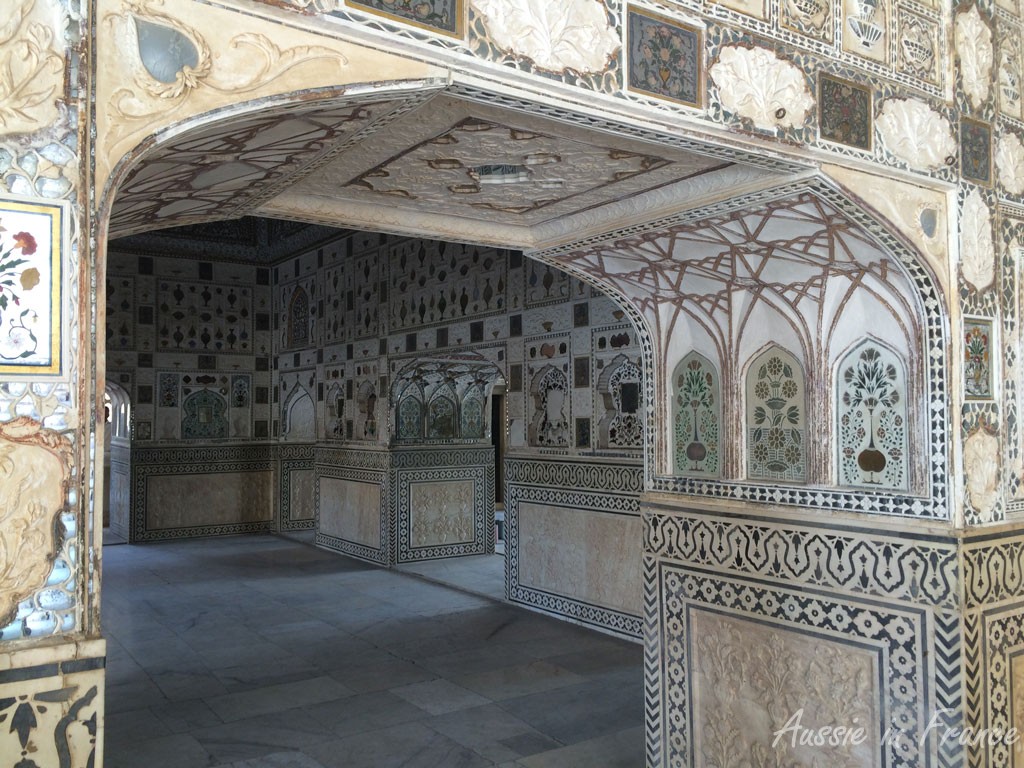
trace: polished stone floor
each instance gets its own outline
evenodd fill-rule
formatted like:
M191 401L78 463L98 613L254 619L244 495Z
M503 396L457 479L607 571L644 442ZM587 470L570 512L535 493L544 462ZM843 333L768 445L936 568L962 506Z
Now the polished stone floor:
M405 573L382 570L282 537L260 536L112 547L104 552L103 623L108 643L107 768L398 768L471 768L491 766L534 768L638 768L643 765L642 647Z

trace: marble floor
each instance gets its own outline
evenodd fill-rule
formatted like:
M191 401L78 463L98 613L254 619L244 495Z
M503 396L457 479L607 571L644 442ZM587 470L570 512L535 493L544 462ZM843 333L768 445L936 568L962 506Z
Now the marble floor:
M398 768L471 768L493 766L535 768L640 768L643 764L642 647L407 573L383 570L282 537L256 536L112 547L104 552L103 624L108 644L106 768Z

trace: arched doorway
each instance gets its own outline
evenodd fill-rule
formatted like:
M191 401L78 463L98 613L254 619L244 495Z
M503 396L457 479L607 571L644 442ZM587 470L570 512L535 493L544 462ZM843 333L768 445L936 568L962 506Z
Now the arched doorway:
M104 486L105 491L103 512L104 544L127 543L130 534L131 482L131 440L132 418L130 396L122 386L112 381L107 381L104 394L104 415L105 419Z

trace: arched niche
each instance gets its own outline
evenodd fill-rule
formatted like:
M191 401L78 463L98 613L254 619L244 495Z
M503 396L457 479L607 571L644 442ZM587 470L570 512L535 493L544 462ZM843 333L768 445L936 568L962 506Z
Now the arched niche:
M375 386L369 381L365 380L358 385L356 392L357 420L354 435L356 439L372 441L377 440L377 419L376 414L378 397Z
M490 434L488 400L494 387L505 382L504 375L494 363L476 354L465 354L445 357L427 357L414 360L398 372L392 390L395 443L425 441L481 441Z
M286 317L286 324L285 347L289 349L297 349L307 347L313 343L310 324L311 312L310 298L302 286L296 285L293 290L287 306Z
M837 482L841 485L871 489L910 490L909 436L910 423L907 414L908 386L905 364L900 356L887 345L874 339L867 339L853 346L839 361L835 377L836 449Z
M913 245L861 202L822 176L690 209L648 225L614 231L580 244L560 246L529 255L565 268L574 275L611 290L636 325L644 348L644 367L655 372L649 389L650 418L646 450L648 490L731 500L737 503L763 503L770 486L772 504L941 518L949 515L948 429L950 399L946 366L949 325L939 281ZM772 343L789 351L799 362L805 381L805 425L814 429L815 440L805 445L804 472L750 471L749 456L725 443L720 479L677 472L673 415L675 391L672 372L691 349L721 363L722 435L736 434L738 446L749 442L746 369L750 361ZM910 436L918 443L907 489L845 492L836 472L837 422L832 392L838 358L865 336L864 317L872 318L872 328L906 363Z
M719 477L722 472L722 449L724 438L722 431L722 387L717 367L707 358L695 350L685 355L676 367L672 376L673 398L673 445L674 469L676 473L701 477Z
M605 411L598 423L598 442L600 447L606 449L642 449L644 428L643 407L643 381L642 370L639 363L630 359L621 353L607 365L597 382L597 391Z
M335 381L328 388L325 397L325 438L331 440L340 440L345 438L345 391L341 382Z
M297 441L310 442L316 440L316 421L315 406L312 398L306 389L296 382L293 386L282 405L282 438L291 441Z
M803 367L794 355L778 345L771 345L752 360L746 369L744 394L745 400L745 443L748 478L800 483L806 481L808 473L806 380Z
M433 440L447 440L454 439L458 436L459 418L459 411L457 397L453 386L449 382L435 389L428 402L426 412L426 438Z
M530 445L545 447L566 447L570 444L569 413L570 408L568 380L565 372L549 364L538 371L531 382L530 389L533 411L528 431Z

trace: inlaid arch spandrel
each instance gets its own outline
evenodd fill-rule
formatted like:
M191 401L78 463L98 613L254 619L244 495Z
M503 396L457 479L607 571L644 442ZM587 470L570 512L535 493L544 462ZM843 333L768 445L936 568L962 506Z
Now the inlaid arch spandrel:
M19 603L45 584L58 549L57 520L59 514L65 508L73 461L70 441L63 435L43 427L39 422L27 417L0 424L0 626L6 625L13 617Z

